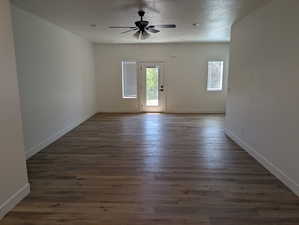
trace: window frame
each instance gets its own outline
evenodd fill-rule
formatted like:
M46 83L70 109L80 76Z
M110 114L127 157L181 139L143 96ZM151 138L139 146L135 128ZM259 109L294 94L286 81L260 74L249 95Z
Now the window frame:
M217 60L209 60L208 63L207 74L206 91L209 92L223 92L224 90L224 73L225 61L220 59L219 60L215 59ZM210 63L214 63L216 62L221 62L222 64L221 82L221 88L209 88L209 77L210 79L209 72L209 65Z
M138 77L138 62L133 60L122 60L121 63L121 74L122 88L121 86L122 90L122 99L137 99L138 97L138 79L137 81ZM136 96L125 96L125 88L124 71L124 65L128 65L126 64L135 64L136 66Z

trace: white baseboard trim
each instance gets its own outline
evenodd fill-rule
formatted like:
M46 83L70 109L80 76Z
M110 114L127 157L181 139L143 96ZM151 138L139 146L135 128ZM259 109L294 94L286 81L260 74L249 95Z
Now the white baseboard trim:
M291 178L283 172L280 168L276 166L253 148L236 135L230 130L229 129L225 129L225 134L229 137L253 157L261 164L271 173L281 181L298 196L299 196L299 184L298 184Z
M67 127L57 132L51 136L41 142L37 145L33 147L26 149L25 150L26 155L26 159L28 159L54 142L72 130L77 127L84 122L96 114L94 113L84 117L80 120L79 121L75 121L67 126Z
M188 111L180 110L174 110L172 111L167 111L164 113L173 114L225 114L225 112L221 111L199 111L193 110L195 111L189 110L191 111L186 110Z
M15 193L7 200L2 204L0 206L0 220L10 211L14 208L15 208L17 204L25 198L30 192L30 186L28 182L26 185L25 185Z
M226 112L223 110L208 110L192 109L187 109L181 108L183 109L170 109L166 110L166 113L172 113L176 114L174 113L180 114L180 113L182 114L186 113L185 114L191 113L190 114L194 113L195 114L223 114Z
M138 114L143 112L137 111L100 111L96 114Z
M211 111L193 110L167 110L163 113L176 114L225 114L225 112L223 111ZM134 114L143 113L145 112L139 111L100 111L97 113L102 114Z

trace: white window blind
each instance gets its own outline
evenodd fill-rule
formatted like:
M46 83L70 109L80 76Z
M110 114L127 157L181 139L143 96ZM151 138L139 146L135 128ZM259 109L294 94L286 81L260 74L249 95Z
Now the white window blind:
M208 64L208 73L207 90L210 91L222 91L223 89L223 72L224 62L222 61L209 61Z
M123 61L122 64L122 97L125 98L137 98L137 63L135 62L131 62Z

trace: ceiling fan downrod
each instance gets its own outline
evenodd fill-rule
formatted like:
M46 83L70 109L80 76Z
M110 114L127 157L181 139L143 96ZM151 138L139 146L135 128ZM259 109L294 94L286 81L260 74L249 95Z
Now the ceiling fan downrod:
M143 18L145 14L145 11L141 10L140 11L139 9L138 14L141 18L141 21L143 21Z

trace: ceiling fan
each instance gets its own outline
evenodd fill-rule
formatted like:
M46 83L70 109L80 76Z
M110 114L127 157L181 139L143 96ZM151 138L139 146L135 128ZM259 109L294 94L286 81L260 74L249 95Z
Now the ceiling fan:
M135 22L135 26L111 26L108 28L119 28L123 29L126 28L130 29L121 33L127 33L131 32L136 31L133 35L135 38L139 40L139 39L144 40L150 37L150 33L158 33L161 31L156 29L157 28L176 28L176 25L174 24L155 25L149 25L149 21L143 20L145 13L143 10L139 10L138 13L138 14L141 18L140 20Z

